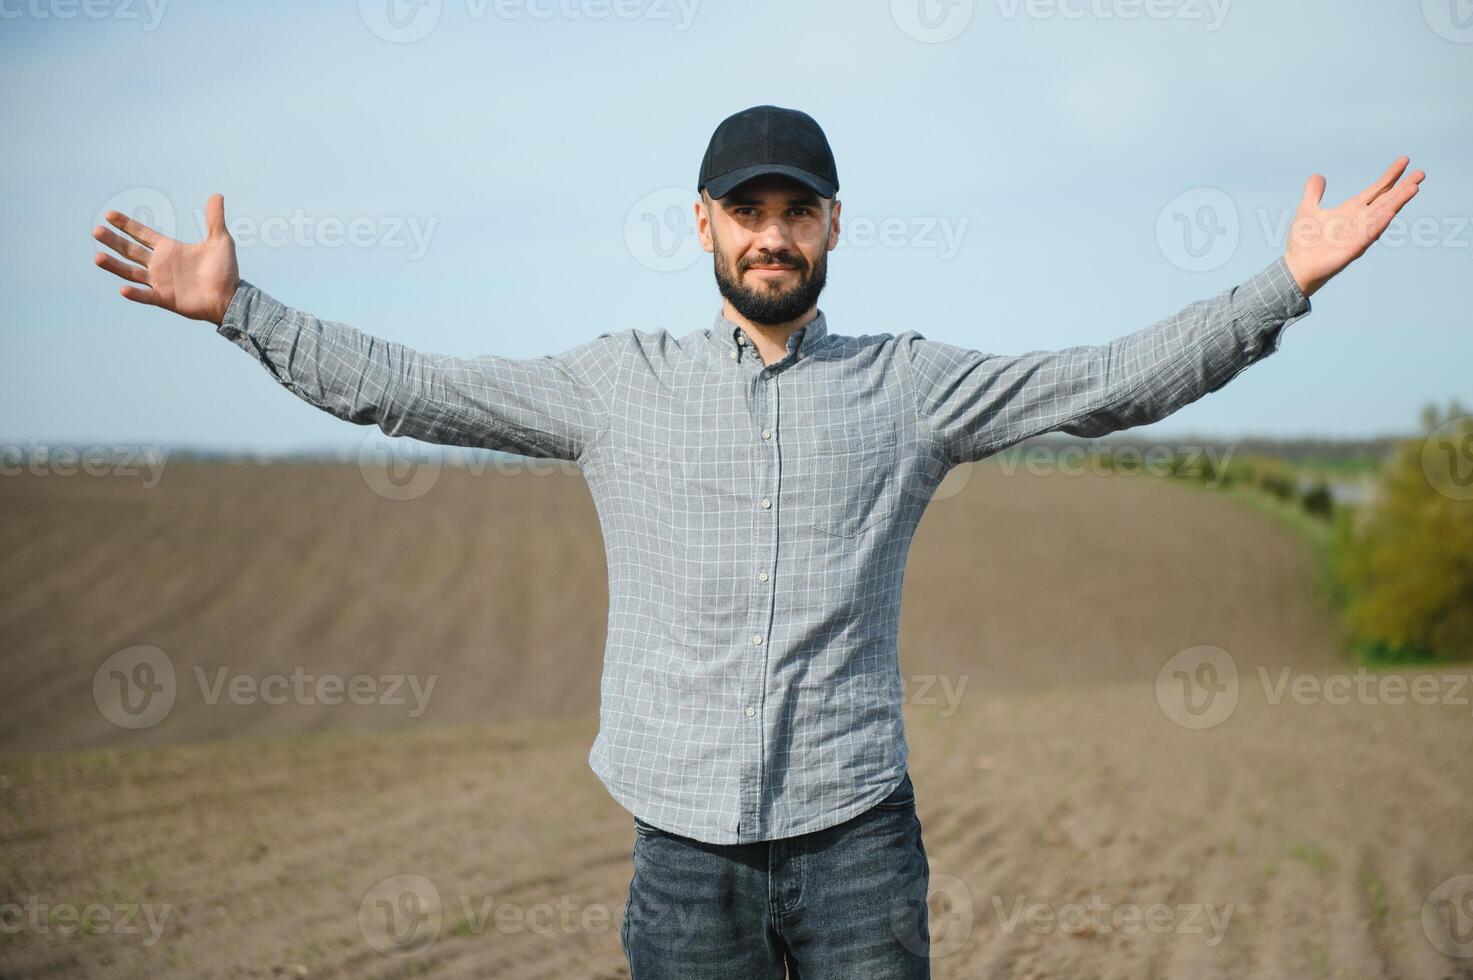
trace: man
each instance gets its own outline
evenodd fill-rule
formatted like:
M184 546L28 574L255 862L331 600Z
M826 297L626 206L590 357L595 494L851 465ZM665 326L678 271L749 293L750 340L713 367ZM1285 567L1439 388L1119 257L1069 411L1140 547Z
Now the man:
M1334 209L1320 208L1324 178L1309 178L1285 255L1242 284L1106 345L1002 357L930 340L917 331L861 336L839 335L816 305L840 230L837 170L824 132L806 113L762 105L733 114L716 128L701 164L694 215L724 302L711 328L674 336L664 331L608 331L562 354L526 359L427 356L286 306L239 276L219 194L207 202L207 239L185 246L114 212L93 235L123 258L99 253L97 263L129 281L123 296L211 322L301 398L346 420L425 440L578 461L599 509L611 587L599 730L588 760L611 794L634 815L637 835L622 941L634 978L874 978L928 977L927 861L908 770L896 639L905 555L927 502L948 469L1047 431L1094 436L1164 418L1278 349L1285 326L1310 313L1309 295L1367 249L1419 187L1421 171L1398 183L1409 161L1402 157L1367 191Z

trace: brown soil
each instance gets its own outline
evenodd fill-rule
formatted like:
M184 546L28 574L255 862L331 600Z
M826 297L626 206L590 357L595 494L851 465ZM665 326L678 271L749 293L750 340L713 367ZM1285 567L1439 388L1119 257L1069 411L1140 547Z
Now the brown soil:
M626 977L618 930L631 872L632 823L586 767L595 725L607 586L595 511L578 477L446 473L417 501L389 501L370 492L356 466L172 464L156 489L122 478L19 476L0 479L0 745L0 905L143 907L165 917L155 943L142 913L133 934L0 916L0 977ZM1312 563L1298 539L1263 515L1218 498L1145 478L1005 475L983 464L959 493L932 504L911 553L901 644L912 771L932 876L936 978L1473 977L1473 960L1440 953L1424 929L1423 906L1438 884L1473 871L1473 710L1444 684L1447 704L1273 703L1273 681L1349 674L1333 619L1314 596ZM427 709L414 718L407 705L208 703L194 668L206 675L437 675ZM174 708L160 724L136 732L114 726L93 701L93 677L109 654L138 644L165 651L179 678ZM1173 653L1207 643L1227 650L1239 670L1239 704L1223 724L1197 731L1175 723L1157 695L1157 674ZM421 875L439 896L440 928L415 956L382 955L360 927L359 910L375 884L397 875ZM1031 927L1012 915L1036 904L1066 916L1094 901L1106 916ZM1109 913L1161 904L1169 931L1111 927Z

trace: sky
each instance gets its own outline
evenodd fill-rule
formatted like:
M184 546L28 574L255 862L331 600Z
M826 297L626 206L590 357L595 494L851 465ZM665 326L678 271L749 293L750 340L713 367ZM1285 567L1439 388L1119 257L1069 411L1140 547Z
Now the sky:
M289 305L428 352L526 357L562 351L608 330L703 330L721 307L708 254L698 248L691 215L699 162L714 127L727 115L760 102L800 108L820 121L836 154L844 227L819 304L835 333L920 333L1000 355L1107 342L1241 283L1283 254L1286 225L1312 172L1327 177L1326 205L1358 193L1403 153L1429 176L1384 240L1312 298L1312 314L1288 327L1280 350L1205 398L1134 434L1156 437L1373 436L1415 431L1423 404L1473 401L1473 16L1464 0L876 0L800 4L785 0L361 0L234 3L172 0L0 0L0 126L6 175L0 198L0 445L150 445L264 452L361 445L367 430L307 406L209 325L124 301L115 278L94 266L90 230L107 208L130 210L185 241L200 238L207 195L222 192L243 278Z

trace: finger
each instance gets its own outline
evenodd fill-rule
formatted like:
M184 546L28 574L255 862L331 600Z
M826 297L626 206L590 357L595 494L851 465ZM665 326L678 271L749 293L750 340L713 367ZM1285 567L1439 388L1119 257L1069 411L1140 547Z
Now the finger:
M147 284L149 281L146 270L139 266L123 262L115 257L99 251L95 258L95 263L100 267L128 281Z
M104 216L108 222L151 248L156 248L158 243L166 238L147 226L117 211L110 211Z
M1315 173L1310 176L1305 186L1300 206L1301 209L1313 209L1318 208L1326 188L1326 180L1322 175Z
M145 267L153 253L137 243L124 238L111 229L103 226L97 226L93 231L93 238L125 257Z
M148 305L158 306L162 305L158 294L153 290L130 286L120 287L120 294L130 300Z
M223 195L216 193L207 200L206 207L206 226L207 236L217 238L226 235Z
M1366 247L1378 241L1389 227L1397 211L1393 209L1377 209L1369 210L1369 221L1366 227ZM1359 252L1364 255L1364 248Z
M1409 164L1409 157L1402 156L1384 173L1380 179L1365 190L1356 198L1359 204L1367 205L1375 201L1380 195L1393 186Z
M1373 212L1377 221L1383 218L1387 223L1419 192L1421 180L1426 176L1419 170L1402 182L1393 190L1380 198L1374 203Z

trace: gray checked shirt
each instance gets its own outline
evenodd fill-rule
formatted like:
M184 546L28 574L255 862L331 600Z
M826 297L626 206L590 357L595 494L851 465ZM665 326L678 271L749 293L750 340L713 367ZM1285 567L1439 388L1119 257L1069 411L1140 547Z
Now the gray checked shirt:
M562 353L524 359L430 355L291 308L242 280L218 329L300 398L344 420L427 441L577 462L589 486L603 532L610 590L599 727L588 762L618 803L658 828L714 844L747 843L818 831L852 818L892 793L908 769L897 646L902 582L910 543L928 501L948 470L1050 430L1090 437L1159 420L1221 386L1280 346L1283 328L1311 310L1281 257L1245 282L1107 344L1010 355L990 354L926 338L915 330L850 337L832 331L822 311L789 338L785 357L766 365L742 328L718 313L712 326L676 336L664 330L608 331Z

